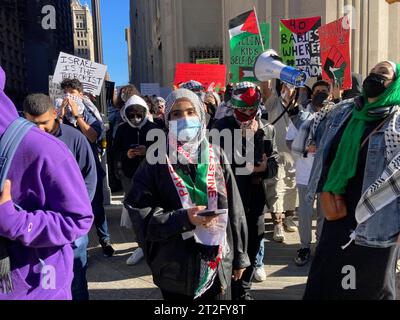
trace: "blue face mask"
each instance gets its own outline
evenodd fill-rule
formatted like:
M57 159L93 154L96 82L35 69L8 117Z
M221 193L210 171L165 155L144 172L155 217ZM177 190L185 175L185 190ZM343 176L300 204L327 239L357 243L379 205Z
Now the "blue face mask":
M186 118L182 118L175 121L170 121L170 132L176 137L179 142L188 142L196 138L202 126L201 125L200 119L197 117L188 117Z

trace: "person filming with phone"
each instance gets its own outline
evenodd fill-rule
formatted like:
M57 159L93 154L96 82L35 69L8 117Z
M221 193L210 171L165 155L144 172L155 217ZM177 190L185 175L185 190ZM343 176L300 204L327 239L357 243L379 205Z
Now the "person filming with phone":
M120 178L126 198L131 188L132 179L138 167L145 157L147 149L151 143L146 141L146 137L149 131L158 127L153 123L148 121L149 111L147 103L140 96L134 95L127 100L121 111L121 116L125 122L118 127L116 134L113 148L117 161L117 169L116 171ZM143 257L143 251L138 247L126 261L127 265L136 265ZM132 225L126 210L123 210L121 217L121 226L126 227L132 230Z

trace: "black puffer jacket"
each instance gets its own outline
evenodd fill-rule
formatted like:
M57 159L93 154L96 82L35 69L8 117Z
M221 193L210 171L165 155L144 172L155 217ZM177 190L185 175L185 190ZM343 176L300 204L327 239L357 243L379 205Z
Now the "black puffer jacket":
M188 219L187 211L183 209L166 164L149 165L145 160L134 176L132 190L125 202L125 206L129 211L139 243L144 248L146 260L152 271L154 283L161 289L174 293L193 296L198 284L200 271L200 258L199 249L193 237L186 240L182 239L182 234L195 229ZM229 217L227 229L227 240L229 247L229 251L223 258L218 268L219 279L223 288L227 289L230 284L233 270L247 268L250 264L247 252L248 235L246 220L242 203L230 165L221 165L215 174L224 176L227 194L218 193L218 208L222 209L229 208Z

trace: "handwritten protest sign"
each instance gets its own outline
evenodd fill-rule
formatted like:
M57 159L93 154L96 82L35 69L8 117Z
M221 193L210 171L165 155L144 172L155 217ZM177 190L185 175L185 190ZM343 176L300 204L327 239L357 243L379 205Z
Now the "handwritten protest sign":
M54 74L53 81L55 83L61 83L65 79L78 79L83 85L85 92L95 95L100 95L104 80L107 69L107 66L88 60L61 52L60 53Z
M179 84L193 80L200 82L206 88L207 88L214 83L214 87L224 87L226 83L226 65L214 65L198 64L194 64L178 63L176 66L176 70L174 84L175 86L179 86Z
M252 35L239 42L233 50L231 48L230 59L230 63L231 81L234 82L247 81L254 82L259 81L255 78L253 70L256 58L263 52L261 41L259 35ZM260 23L261 34L264 44L264 49L269 49L270 45L270 23Z
M350 28L345 28L346 25L344 19L346 18L342 18L338 20L323 26L319 30L321 50L322 72L323 79L339 85L342 90L351 89L352 85L350 52Z
M154 96L152 95L160 96L160 84L158 83L141 83L141 95L144 96Z
M50 75L49 78L49 95L53 102L57 99L62 98L63 98L64 94L64 92L61 88L60 84L56 83L53 82L53 76Z
M280 27L280 33L281 55L284 63L290 66L299 68L306 72L309 77L316 77L322 75L320 56L320 42L318 33L318 29L321 25L321 17L313 17L309 18L281 20Z

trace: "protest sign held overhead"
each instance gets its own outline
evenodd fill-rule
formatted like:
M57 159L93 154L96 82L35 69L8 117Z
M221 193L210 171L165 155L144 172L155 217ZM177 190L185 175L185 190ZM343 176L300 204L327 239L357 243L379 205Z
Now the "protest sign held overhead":
M54 73L53 82L56 83L61 83L65 79L78 79L83 85L85 93L86 92L97 96L100 95L106 73L107 69L106 65L99 64L92 61L88 60L62 52L60 52L56 68Z
M244 39L252 35L259 35L260 33L256 14L255 10L251 10L240 15L229 21L230 46L232 50Z
M281 56L286 65L299 68L305 71L309 77L316 77L322 75L320 56L320 42L318 33L318 29L321 25L321 17L312 17L310 18L281 20L280 27L280 34Z
M176 66L176 71L175 76L174 85L179 87L180 84L188 81L193 80L200 82L207 89L210 85L214 85L216 87L224 87L226 84L226 65L214 65L198 64L194 64L178 63Z
M338 20L323 26L319 30L321 49L322 73L323 79L324 79L340 86L340 88L345 90L352 88L351 65L350 56L350 28L344 28L344 17Z
M254 82L258 80L255 77L253 69L256 58L264 51L261 43L261 39L259 35L251 35L238 43L234 49L231 49L230 58L230 64L231 80L232 82L247 81ZM270 24L266 23L261 23L260 26L261 36L264 43L264 48L269 48L270 44Z

